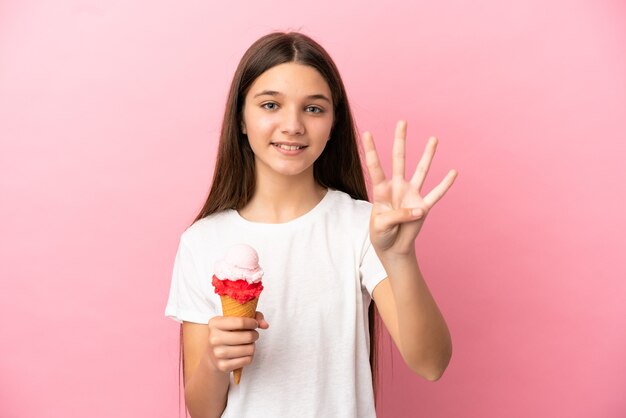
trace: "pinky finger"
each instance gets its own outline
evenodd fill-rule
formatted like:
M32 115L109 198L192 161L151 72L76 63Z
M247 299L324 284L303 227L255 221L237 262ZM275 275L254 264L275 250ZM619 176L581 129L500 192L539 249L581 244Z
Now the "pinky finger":
M253 356L247 356L231 359L223 359L218 361L218 369L224 373L228 373L233 371L239 368L244 367L252 363Z
M441 182L426 195L423 200L429 208L438 202L445 194L453 184L458 174L457 170L450 170Z

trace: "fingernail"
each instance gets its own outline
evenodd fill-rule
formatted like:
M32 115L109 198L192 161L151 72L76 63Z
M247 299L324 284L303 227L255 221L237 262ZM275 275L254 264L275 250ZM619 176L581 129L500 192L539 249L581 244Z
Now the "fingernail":
M412 210L412 215L418 217L422 215L422 213L421 209L415 208L413 209Z

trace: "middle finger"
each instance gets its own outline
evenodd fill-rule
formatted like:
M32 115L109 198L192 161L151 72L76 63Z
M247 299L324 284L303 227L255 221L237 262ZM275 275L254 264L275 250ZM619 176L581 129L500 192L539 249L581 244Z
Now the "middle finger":
M392 154L392 175L394 180L404 180L405 176L405 164L406 140L407 122L402 120L396 124Z
M220 340L221 344L226 345L235 345L248 344L256 341L259 337L259 333L254 330L249 331L227 331L223 332L220 336Z

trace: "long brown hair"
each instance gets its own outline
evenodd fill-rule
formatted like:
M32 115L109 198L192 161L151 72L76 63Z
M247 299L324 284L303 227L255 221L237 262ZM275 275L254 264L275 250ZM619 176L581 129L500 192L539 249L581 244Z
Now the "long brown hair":
M368 200L367 192L359 154L356 129L343 83L338 70L330 56L319 44L309 37L300 33L272 33L258 39L244 54L236 70L230 88L221 130L214 176L208 197L194 222L214 213L228 209L241 209L251 200L255 187L255 164L254 155L245 134L241 133L242 113L245 97L252 83L263 73L273 67L285 63L296 63L313 67L323 76L331 91L334 108L334 121L330 138L323 152L314 163L314 180L323 187L343 191L355 199ZM370 361L375 395L377 378L376 346L378 317L373 301L368 310L370 342Z

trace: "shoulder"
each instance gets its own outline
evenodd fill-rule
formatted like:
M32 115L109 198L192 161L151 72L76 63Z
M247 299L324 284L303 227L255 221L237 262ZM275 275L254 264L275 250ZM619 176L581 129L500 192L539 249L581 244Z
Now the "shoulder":
M196 221L183 232L180 239L181 244L192 247L196 247L206 241L207 237L214 237L219 235L228 223L233 211L226 210L212 214Z
M332 225L331 230L338 232L345 232L360 242L365 240L369 235L369 226L372 204L364 200L355 199L345 192L334 190L330 190L327 192L332 194L329 197L330 202L326 212L326 222Z
M338 211L342 214L357 218L359 221L363 218L369 218L371 212L372 204L365 200L354 199L347 193L337 190L329 190L331 203L333 209Z

